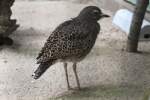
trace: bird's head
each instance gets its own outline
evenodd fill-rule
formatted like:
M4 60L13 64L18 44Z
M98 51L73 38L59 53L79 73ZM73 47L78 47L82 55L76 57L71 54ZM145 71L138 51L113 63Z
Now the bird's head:
M82 19L85 19L95 21L101 20L100 19L105 17L109 17L109 15L102 13L102 12L98 7L94 6L88 6L84 8L80 13L78 17Z

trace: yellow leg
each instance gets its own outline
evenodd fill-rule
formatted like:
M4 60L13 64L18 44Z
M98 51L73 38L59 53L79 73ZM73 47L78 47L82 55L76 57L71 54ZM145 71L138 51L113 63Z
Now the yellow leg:
M78 77L76 69L77 65L76 63L73 63L73 69L75 76L77 84L79 91L81 89L80 86L79 78Z
M70 90L71 89L69 83L68 74L67 67L67 63L64 63L64 67L65 73L67 84L68 90Z

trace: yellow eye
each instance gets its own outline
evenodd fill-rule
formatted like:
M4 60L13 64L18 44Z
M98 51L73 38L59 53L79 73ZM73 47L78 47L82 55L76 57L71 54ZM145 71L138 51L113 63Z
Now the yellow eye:
M95 14L98 14L100 12L97 10L93 10L94 15Z

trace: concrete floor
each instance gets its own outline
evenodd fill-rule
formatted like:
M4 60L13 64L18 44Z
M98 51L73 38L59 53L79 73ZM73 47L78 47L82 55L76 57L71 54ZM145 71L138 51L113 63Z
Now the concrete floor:
M15 44L11 47L4 46L0 48L0 96L1 100L47 100L50 98L60 96L59 100L70 100L70 96L74 100L78 99L79 100L91 100L91 98L95 98L95 100L140 100L143 96L143 90L149 88L150 84L150 58L150 42L143 42L139 44L139 50L144 52L141 54L136 54L128 53L121 50L125 47L126 41L126 34L116 28L112 23L112 18L100 20L101 27L102 29L95 45L91 53L87 56L85 60L78 64L78 72L81 84L81 87L86 88L81 91L77 91L73 92L73 94L68 91L67 90L64 72L63 65L64 64L58 63L54 65L37 81L33 80L31 76L34 71L38 66L35 59L38 53L46 40L56 26L62 22L77 15L82 8L88 5L90 5L93 3L87 4L77 4L65 2L47 2L16 2L12 9L13 9L13 18L17 18L19 25L20 23L20 28L11 36L14 40ZM72 71L72 67L69 67L69 76L70 82L72 87L76 87L75 79ZM112 15L110 11L102 10L106 13ZM69 95L64 96L67 92ZM71 64L68 65L71 66Z

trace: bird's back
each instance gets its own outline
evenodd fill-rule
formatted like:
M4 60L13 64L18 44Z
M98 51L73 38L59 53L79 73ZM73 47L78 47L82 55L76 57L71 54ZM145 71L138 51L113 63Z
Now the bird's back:
M59 60L79 60L87 55L90 51L95 43L95 41L99 32L100 28L99 24L96 22L83 22L79 20L75 19L74 19L67 21L58 26L53 32L47 40L47 41L39 54L38 58L37 56L38 62L39 63L48 61L52 59Z

